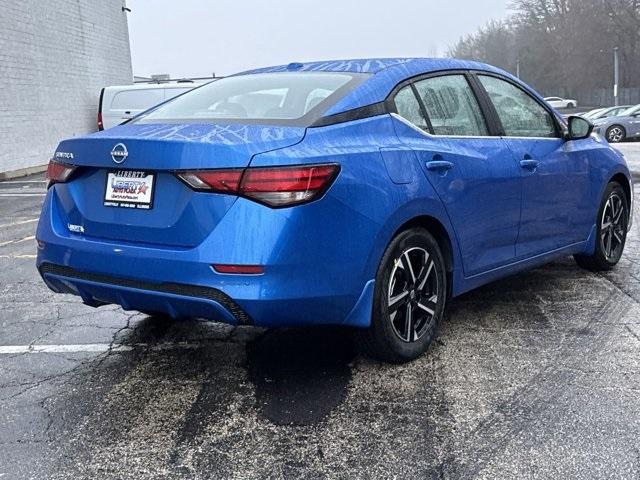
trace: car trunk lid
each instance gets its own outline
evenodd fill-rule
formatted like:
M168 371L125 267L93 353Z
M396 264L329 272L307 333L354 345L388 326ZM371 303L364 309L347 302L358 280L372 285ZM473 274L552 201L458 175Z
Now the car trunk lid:
M63 141L57 149L56 158L79 167L69 182L56 185L55 200L61 221L70 231L92 237L112 240L190 248L202 242L224 216L236 199L233 195L196 192L176 177L175 171L227 168L245 168L254 155L296 144L304 137L305 128L263 126L259 125L133 125L121 126L84 137ZM108 182L115 182L115 175L139 174L153 175L148 207L139 205L105 201L105 194Z

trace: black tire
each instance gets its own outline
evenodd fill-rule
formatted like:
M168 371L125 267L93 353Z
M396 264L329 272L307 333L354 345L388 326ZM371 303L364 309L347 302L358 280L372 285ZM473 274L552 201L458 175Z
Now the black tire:
M611 269L620 261L626 242L629 217L629 206L625 191L618 182L609 182L603 196L596 221L597 228L596 233L596 247L593 255L575 255L574 257L578 265L590 271L606 271Z
M567 106L568 109L572 109L576 108L576 105L573 103L569 103Z
M437 242L429 232L421 228L412 228L397 235L387 248L380 263L376 277L372 321L371 328L357 332L357 340L364 353L377 359L393 363L404 363L415 359L425 353L435 336L444 312L447 299L447 278L444 259Z
M623 142L626 138L626 130L623 126L615 124L608 128L606 132L606 138L609 143L618 143Z

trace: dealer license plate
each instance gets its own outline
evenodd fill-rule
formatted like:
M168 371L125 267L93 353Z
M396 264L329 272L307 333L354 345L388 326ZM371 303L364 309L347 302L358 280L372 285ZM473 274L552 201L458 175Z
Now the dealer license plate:
M144 171L120 170L116 171L109 171L107 175L104 199L104 206L140 209L151 209L153 205L153 200L155 177L156 174Z

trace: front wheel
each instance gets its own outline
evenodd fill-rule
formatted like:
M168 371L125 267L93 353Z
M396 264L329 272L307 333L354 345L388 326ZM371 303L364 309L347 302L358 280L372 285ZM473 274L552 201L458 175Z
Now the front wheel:
M436 334L438 325L443 315L447 296L447 279L444 260L438 243L428 231L420 228L413 228L401 233L393 239L384 254L376 276L372 323L370 329L358 332L359 342L365 352L371 356L388 362L403 363L416 359L426 351Z
M582 267L592 271L606 271L614 267L620 261L626 242L629 217L629 208L625 191L617 182L610 182L607 187L600 206L597 225L596 248L594 254L590 256L580 255L575 256L576 262Z
M606 133L606 137L609 143L619 143L625 140L626 136L626 131L623 126L617 125L613 125L608 129Z

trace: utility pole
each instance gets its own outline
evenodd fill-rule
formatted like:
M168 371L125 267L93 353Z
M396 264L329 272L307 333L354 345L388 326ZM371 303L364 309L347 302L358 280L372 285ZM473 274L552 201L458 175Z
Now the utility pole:
M614 46L614 103L615 107L619 105L619 56L618 51L619 53L619 48Z

